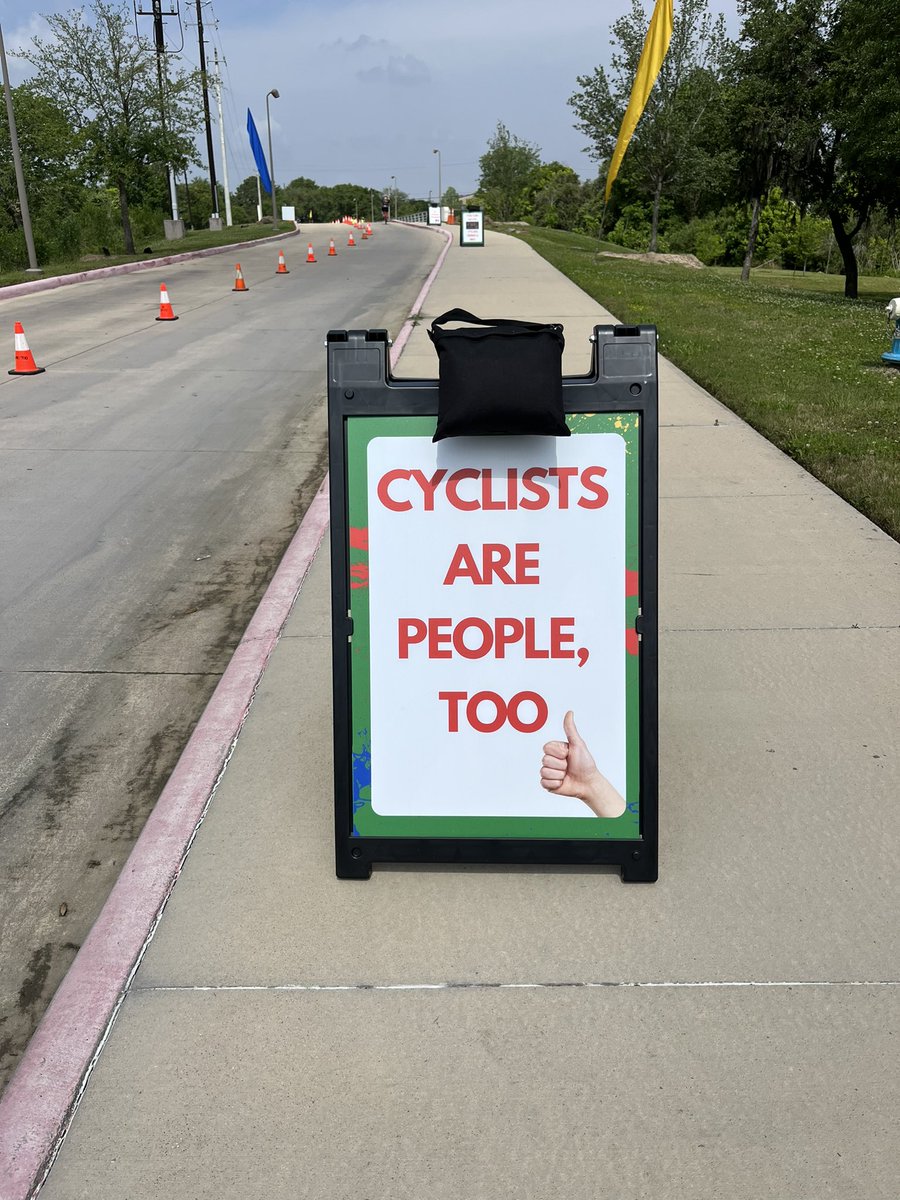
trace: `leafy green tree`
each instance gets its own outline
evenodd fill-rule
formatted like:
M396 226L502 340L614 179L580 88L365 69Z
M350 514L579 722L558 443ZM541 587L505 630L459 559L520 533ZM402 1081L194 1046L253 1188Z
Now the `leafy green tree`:
M740 0L742 26L734 62L735 85L729 99L730 132L736 148L736 198L751 203L751 216L741 278L746 282L749 278L766 197L773 185L795 190L803 167L818 136L821 122L820 74L825 51L822 35L822 0Z
M255 174L245 178L232 192L232 203L233 219L240 223L256 222L258 218L258 194L257 178Z
M730 51L723 16L711 17L707 0L682 0L676 7L671 44L625 157L622 173L626 181L634 181L652 202L648 249L656 250L662 197L695 194L699 172L708 190L716 191L716 181L727 168L728 150L708 128L717 119L724 87L723 78ZM575 127L589 139L588 152L601 166L610 160L628 101L649 22L642 0L632 0L631 10L611 24L613 53L609 73L599 65L590 76L577 76L578 89L568 100L576 115Z
M125 251L134 253L134 241L129 216L129 202L142 197L149 167L161 173L168 162L180 169L196 157L193 138L199 118L199 90L197 73L167 72L164 83L165 128L161 119L161 101L155 51L149 42L134 35L132 10L103 0L95 0L90 10L94 22L86 21L83 9L43 16L51 35L47 38L37 36L19 56L36 68L29 86L57 104L80 139L82 164L89 178L116 187Z
M823 55L822 120L809 175L811 183L807 196L819 205L829 219L843 260L846 297L858 296L858 268L853 241L880 204L891 217L900 209L900 141L896 134L897 108L897 64L900 59L900 27L895 4L882 0L835 0L830 4L823 2L827 36L827 55Z
M480 159L480 179L478 188L486 213L500 222L513 220L522 215L527 204L527 190L540 163L540 152L539 148L514 136L502 122L498 121L495 133L488 143L488 149Z
M828 218L843 262L846 297L858 295L858 269L854 241L880 206L890 215L900 207L897 184L900 173L900 145L896 136L897 80L896 64L900 55L900 32L894 4L883 0L742 0L744 24L737 64L735 139L740 148L740 163L757 216L768 188L777 183L804 208L813 208ZM743 277L748 275L756 227L752 219Z
M322 189L311 179L304 177L298 177L282 188L277 189L278 203L295 206L298 218L302 221L308 219L311 212L314 219L333 219L333 217L323 215L322 208L328 206L327 189Z
M77 165L78 140L64 114L53 100L37 93L26 83L12 90L23 173L27 183L33 220L38 224L43 214L51 216L80 207L85 189ZM21 216L7 122L0 122L0 228L21 229Z
M531 215L537 224L552 228L573 229L582 203L581 185L577 174L572 168L555 161L540 166L533 172L526 190Z
M453 210L458 214L462 208L461 198L458 192L453 186L445 187L443 199L444 206Z

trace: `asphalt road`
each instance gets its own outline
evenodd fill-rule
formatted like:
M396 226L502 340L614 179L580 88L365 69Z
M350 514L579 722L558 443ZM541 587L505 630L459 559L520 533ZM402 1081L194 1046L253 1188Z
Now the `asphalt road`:
M350 250L343 227L311 227L283 243L290 275L276 277L277 243L238 252L250 291L233 293L234 256L227 254L0 302L0 328L8 329L9 368L13 365L12 325L20 320L43 376L0 379L0 1089L97 914L326 470L325 333L329 328L386 327L396 336L443 243L425 231L378 225L371 239ZM166 281L178 322L157 323L160 281ZM328 236L335 236L338 258L327 258ZM305 263L310 239L319 262Z

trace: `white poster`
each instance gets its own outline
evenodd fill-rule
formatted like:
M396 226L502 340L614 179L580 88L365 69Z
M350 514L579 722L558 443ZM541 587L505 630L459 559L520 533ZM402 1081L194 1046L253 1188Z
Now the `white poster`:
M463 245L483 245L484 241L483 212L479 211L464 212L462 216L462 225L461 240Z
M369 442L367 460L371 697L371 797L374 813L391 816L596 817L586 800L559 794L541 783L545 743L566 740L565 714L615 794L626 795L625 710L625 441L615 433L585 433L567 438L452 438L435 444L427 437L378 437Z

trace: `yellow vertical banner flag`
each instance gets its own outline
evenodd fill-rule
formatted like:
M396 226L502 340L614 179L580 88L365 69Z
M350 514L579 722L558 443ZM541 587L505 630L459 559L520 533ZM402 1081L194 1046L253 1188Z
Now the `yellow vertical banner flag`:
M644 109L669 47L673 29L673 0L657 0L640 57L628 105L621 124L616 145L608 171L605 190L605 200L608 201L612 187L628 145Z

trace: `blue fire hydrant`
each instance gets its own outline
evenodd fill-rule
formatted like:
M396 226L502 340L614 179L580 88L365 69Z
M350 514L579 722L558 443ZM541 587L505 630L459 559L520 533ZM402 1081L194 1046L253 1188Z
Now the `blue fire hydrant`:
M894 321L892 346L890 351L882 354L882 359L889 364L900 367L900 296L891 300L887 306L886 310L889 322Z

